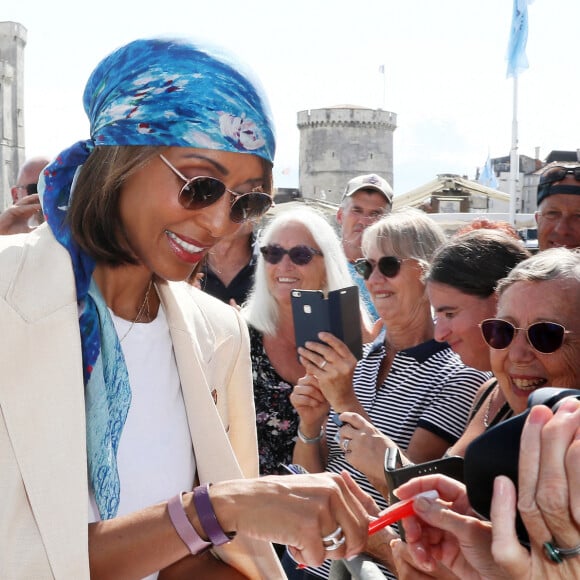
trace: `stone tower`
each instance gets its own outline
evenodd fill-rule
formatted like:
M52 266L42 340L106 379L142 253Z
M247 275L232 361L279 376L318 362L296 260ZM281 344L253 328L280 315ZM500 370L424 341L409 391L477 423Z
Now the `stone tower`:
M352 106L339 106L330 108L298 112L297 123L300 133L299 172L300 190L304 198L340 203L347 182L358 175L372 173L381 174L393 187L393 133L396 128L396 114L379 109L375 110Z
M27 34L26 28L19 23L11 22L0 22L0 211L12 203L10 192L10 186L14 184L20 166L24 161L24 120L23 116L24 104L24 48L26 44Z

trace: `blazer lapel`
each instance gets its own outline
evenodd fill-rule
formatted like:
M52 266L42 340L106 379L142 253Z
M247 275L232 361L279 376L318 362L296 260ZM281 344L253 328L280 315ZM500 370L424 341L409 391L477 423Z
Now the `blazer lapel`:
M209 341L213 343L215 337L210 335L194 298L180 284L170 283L159 285L160 295L164 305L171 333L190 429L200 481L222 480L243 477L242 472L234 455L227 435L218 412L206 376L207 362L197 341ZM174 294L182 294L180 304L184 307L183 312L178 305ZM195 332L196 328L204 328L207 332Z

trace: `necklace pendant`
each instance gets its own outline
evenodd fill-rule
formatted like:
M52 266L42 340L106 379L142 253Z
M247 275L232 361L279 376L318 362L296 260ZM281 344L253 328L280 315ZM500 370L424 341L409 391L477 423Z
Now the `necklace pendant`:
M123 335L119 340L120 344L124 340L131 331L136 323L140 320L146 308L147 311L147 321L149 322L151 317L150 315L149 300L149 296L151 288L153 283L153 279L151 279L148 286L142 303L140 306L136 316L131 323L129 328Z

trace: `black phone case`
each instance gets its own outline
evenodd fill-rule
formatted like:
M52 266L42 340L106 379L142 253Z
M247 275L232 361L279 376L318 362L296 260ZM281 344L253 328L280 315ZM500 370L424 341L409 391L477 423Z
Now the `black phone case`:
M303 346L307 340L319 342L318 333L323 331L330 332L346 344L357 359L362 358L362 340L360 310L358 288L357 285L329 292L327 299L321 290L302 290L296 289L291 291L291 298L295 332L296 346Z
M434 460L418 464L411 465L404 467L397 467L400 463L398 451L396 452L396 456L390 454L388 449L385 458L384 472L389 490L389 503L392 505L400 500L392 493L398 487L404 483L415 477L434 474L440 474L449 476L461 482L464 482L464 461L462 457L458 456L449 456ZM406 539L403 526L399 526L399 533L402 539Z

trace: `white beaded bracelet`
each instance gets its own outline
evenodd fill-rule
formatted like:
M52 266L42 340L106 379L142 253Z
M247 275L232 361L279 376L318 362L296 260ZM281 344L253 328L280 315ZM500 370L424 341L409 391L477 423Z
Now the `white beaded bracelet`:
M311 444L318 443L323 438L325 434L324 427L322 427L318 436L311 438L307 437L301 432L300 427L298 427L297 432L297 434L300 440L301 441L306 444Z

